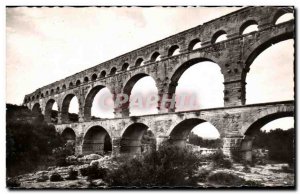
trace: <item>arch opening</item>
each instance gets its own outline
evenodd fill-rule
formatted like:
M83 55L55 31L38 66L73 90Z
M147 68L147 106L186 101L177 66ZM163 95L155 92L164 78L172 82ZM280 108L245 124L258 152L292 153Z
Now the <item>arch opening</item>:
M188 48L189 51L195 50L201 48L201 43L200 39L197 38L197 39L192 40L189 45Z
M84 155L91 154L98 154L103 155L110 154L112 150L112 147L111 138L109 134L103 127L99 126L92 126L87 132L84 137L82 148L82 152Z
M156 140L154 135L145 124L139 123L135 123L126 128L122 136L120 152L122 153L133 154L141 154L141 153L150 151L156 148Z
M122 71L130 70L129 69L129 64L128 63L124 63L122 66Z
M55 100L54 99L50 99L46 104L45 111L45 121L48 123L52 123L57 124L58 122L58 106Z
M115 68L117 67L113 67L110 71L110 75L112 75L116 74L117 69Z
M280 12L276 15L274 19L275 23L275 25L276 25L286 22L293 20L294 20L294 14L292 13L288 13L283 11L281 12Z
M100 75L100 78L104 78L106 75L106 71L103 70Z
M42 115L42 112L41 107L39 103L35 103L32 109L32 111L35 115L39 116L37 115Z
M73 129L71 128L68 128L64 129L64 130L61 135L65 142L75 143L76 135Z
M218 129L208 122L204 120L196 118L190 118L192 119L187 119L177 124L172 130L169 136L169 143L170 143L181 148L190 147L194 151L199 151L204 153L202 154L209 154L213 153L218 149L222 147L222 143Z
M62 105L61 115L61 119L62 123L77 122L79 121L79 102L77 97L73 94L68 94L64 99Z
M258 31L258 23L254 20L250 20L246 22L241 26L240 30L240 34L242 35L250 33L256 31Z
M144 60L142 58L138 58L135 63L135 67L143 66L144 64Z
M84 116L85 120L96 120L102 118L114 118L114 107L113 96L108 88L104 86L100 85L98 85L93 88L88 94L85 100L84 112Z
M247 85L246 90L246 94L247 104L248 104L277 101L290 100L294 100L294 49L293 40L286 40L276 44L271 47L267 47L264 49L258 48L259 53L253 61L251 65L251 70L244 74ZM250 64L247 65L250 67Z
M176 111L184 111L200 109L208 108L223 107L225 102L223 101L224 95L223 91L224 89L224 84L223 86L224 78L222 74L220 66L208 59L201 58L197 58L186 62L177 68L171 78L171 83L169 87L169 94L176 94L175 102Z
M92 81L95 81L97 78L97 74L94 73L91 78Z
M76 86L80 86L81 82L82 81L78 80L76 82Z
M151 57L150 60L150 62L156 62L161 60L161 57L159 52L154 52Z
M128 80L123 89L123 93L129 96L129 102L123 105L129 110L128 115L133 116L149 114L154 114L158 113L157 106L158 96L158 92L155 81L152 77L147 74L141 73L135 75Z
M295 154L294 151L295 147L294 140L295 133L294 128L294 118L292 112L278 112L263 117L258 119L246 130L245 135L241 144L241 149L243 158L247 161L252 161L253 157L257 160L264 160L272 162L270 163L278 162L282 163L282 162L291 164L294 163Z
M69 84L69 88L73 88L73 83L71 81Z
M212 44L220 42L227 40L227 33L225 31L222 30L217 32L213 35L211 42L212 42Z
M168 51L168 57L174 56L180 54L179 50L179 46L178 45L174 45L170 47Z

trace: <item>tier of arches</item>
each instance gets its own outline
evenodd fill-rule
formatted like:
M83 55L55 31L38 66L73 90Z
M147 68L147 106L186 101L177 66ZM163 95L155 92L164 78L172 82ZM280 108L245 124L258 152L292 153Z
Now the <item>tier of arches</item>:
M158 148L163 142L182 148L187 146L189 135L193 129L198 126L209 122L203 119L197 118L191 118L180 121L171 126L164 136L164 142L159 141L161 137L146 124L140 122L132 123L125 127L120 132L118 137L113 136L112 132L99 125L95 125L91 127L83 134L82 138L78 138L78 136L73 129L68 127L63 130L61 134L66 141L81 141L80 145L82 146L82 154L110 154L113 152L117 152L117 154L141 154ZM289 117L294 118L294 112L290 110L283 110L281 111L274 111L274 113L266 114L262 114L253 119L253 121L250 125L246 125L246 130L242 133L240 138L242 139L241 143L237 145L245 160L252 160L252 144L254 137L261 128L268 123L277 119ZM220 134L219 139L227 138L223 130L218 129L216 126L212 125ZM237 148L235 144L233 148ZM117 150L112 149L117 147ZM219 146L222 148L223 144Z
M218 66L219 65L212 60L207 58L195 58L187 61L177 66L172 73L170 81L172 81L168 85L167 93L171 94L175 94L179 79L180 79L185 71L194 65L203 62L212 62ZM92 104L96 94L102 89L107 87L103 85L97 85L89 90L83 102L79 102L79 104L83 105L83 113L79 113L85 121L90 120L91 116L91 112ZM268 40L263 44L259 45L252 50L252 52L249 56L247 60L248 61L247 65L250 66L251 62L253 62L253 58L257 57L261 53L265 50L269 48L271 44L281 42L293 38L289 33L287 36L273 37ZM153 76L145 73L137 73L126 80L121 93L126 94L130 97L132 89L139 80L143 78L148 76L152 78L155 82L155 86L160 85L156 81ZM71 93L63 97L62 104L58 105L61 111L61 120L63 124L69 121L68 115L68 111L70 103L70 101L75 95ZM56 101L52 98L46 102L45 111L45 117L47 121L51 120L49 116L51 113L51 108ZM36 110L38 105L40 110L41 108L40 103L35 103L32 109ZM246 76L241 79L245 82ZM243 76L244 75L247 75L248 72L244 72ZM129 110L125 115L129 116ZM221 70L220 68L220 73L222 73Z
M137 56L136 60L132 63L128 61L123 62L120 67L114 66L109 69L100 71L100 74L94 73L81 79L77 79L74 84L72 81L67 84L63 84L62 86L57 86L53 88L39 94L31 96L32 97L25 98L24 102L26 103L58 93L62 90L70 89L74 87L77 87L90 81L94 81L110 76L114 75L121 72L129 70L129 67L137 67L141 66L145 63L154 62L159 61L162 53L158 51L162 49L158 49L157 51L153 51L148 57ZM263 25L258 18L251 18L236 25L238 30L237 34L241 35L260 30L260 25ZM271 25L277 25L285 22L293 18L293 10L289 9L281 8L275 12L272 16ZM209 42L213 44L227 39L227 34L226 29L219 29L211 35L211 39ZM180 53L179 51L184 51L185 53L186 48L178 44L174 44L169 46L167 54L162 54L168 57L170 57ZM192 38L187 45L187 50L191 50L201 48L201 38L197 37L192 37ZM280 19L286 15L290 15L290 18L284 20Z

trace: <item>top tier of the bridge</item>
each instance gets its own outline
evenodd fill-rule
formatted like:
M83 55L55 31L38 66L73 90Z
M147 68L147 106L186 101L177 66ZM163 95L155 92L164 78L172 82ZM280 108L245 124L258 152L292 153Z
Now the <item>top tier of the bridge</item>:
M161 61L166 60L171 57L170 53L173 49L178 48L181 55L188 52L194 40L201 42L201 48L210 47L220 43L216 43L217 37L221 34L226 34L228 40L234 39L242 36L242 31L250 24L254 23L258 25L259 30L272 26L279 17L284 13L293 12L293 7L246 7L241 9L192 28L158 41L150 44L117 57L85 70L40 88L34 92L25 96L23 104L26 103L55 94L74 87L78 85L73 81L79 79L83 81L78 83L81 85L87 82L96 81L100 79L106 79L119 73L126 73L126 72L140 67L142 61L145 64L155 63L153 56L158 54L161 58Z

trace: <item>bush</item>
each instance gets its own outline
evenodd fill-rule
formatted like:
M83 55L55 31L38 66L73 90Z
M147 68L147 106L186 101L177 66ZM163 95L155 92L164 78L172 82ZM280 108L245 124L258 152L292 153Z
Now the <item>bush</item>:
M63 181L64 180L59 173L55 172L50 176L50 181L52 182L56 182Z
M133 158L127 161L120 165L118 169L114 169L110 170L108 175L105 177L105 181L112 186L128 186L126 187L134 186L138 187L173 186L189 186L196 185L195 179L192 176L195 169L198 169L198 158L190 151L186 149L180 149L177 147L165 144L160 147L158 151L154 151L147 153L142 157L138 158Z
M99 179L103 179L107 174L108 170L105 168L99 167L96 165L92 165L90 166L89 166L85 168L81 168L80 171L81 175L83 176L87 176L88 178L88 180Z
M78 176L78 171L77 171L72 168L70 169L69 170L67 180L76 180Z
M242 186L244 181L245 180L236 175L224 172L219 172L209 175L207 179L210 184L221 186Z
M37 182L44 182L50 179L49 178L47 175L43 175L37 178Z
M227 158L225 156L222 151L223 150L218 150L217 152L211 155L211 158L213 162L215 168L225 168L230 169L232 166L232 162Z
M20 186L21 184L17 178L8 178L6 182L6 186L9 188L15 188Z

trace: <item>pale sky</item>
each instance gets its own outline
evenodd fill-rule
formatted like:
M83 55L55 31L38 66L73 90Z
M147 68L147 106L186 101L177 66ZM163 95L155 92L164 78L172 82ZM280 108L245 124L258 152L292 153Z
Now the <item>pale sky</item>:
M6 103L21 104L25 95L32 92L38 88L56 81L140 47L198 25L236 10L240 8L158 8L9 8L6 13L7 53L6 65L7 87ZM292 100L294 95L293 88L293 40L288 40L272 46L259 55L250 67L250 71L247 77L247 104L272 101ZM176 93L192 93L197 95L198 105L193 109L217 107L223 107L223 78L219 68L216 64L209 62L202 62L188 69L180 78ZM138 82L133 89L132 94L139 93L145 94L158 92L151 77L145 77ZM103 89L97 95L93 103L92 114L101 117L113 117L113 109L101 110L97 107L101 96L108 94L108 90ZM197 133L206 137L217 137L217 130L207 124L201 124L194 129ZM287 128L293 127L293 118L287 118L269 123L264 129L269 129L278 127ZM132 115L157 113L156 107L146 110L131 109ZM78 107L75 97L71 103L70 112L78 112Z

